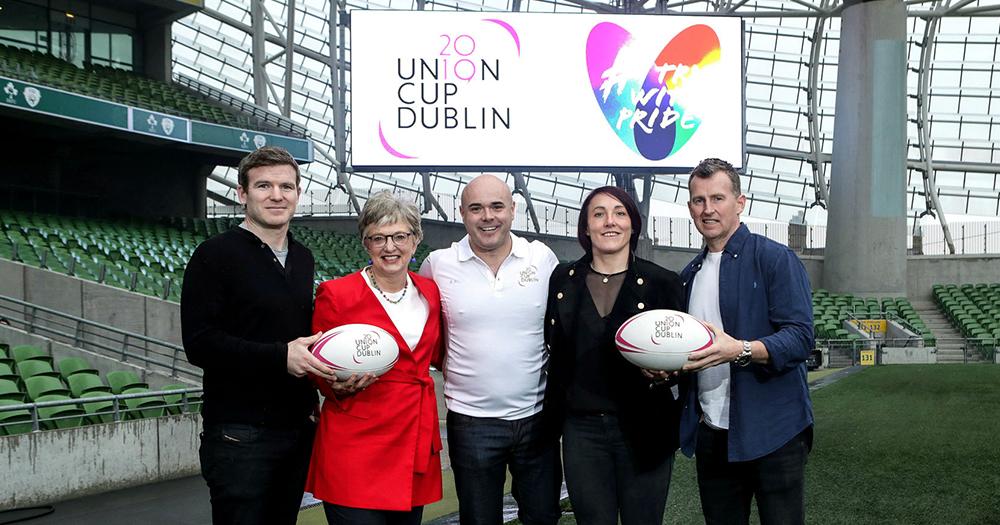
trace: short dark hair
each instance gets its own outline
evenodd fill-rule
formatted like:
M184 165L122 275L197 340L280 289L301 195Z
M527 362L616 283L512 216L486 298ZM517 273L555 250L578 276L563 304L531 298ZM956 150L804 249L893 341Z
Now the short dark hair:
M733 194L737 196L741 195L741 184L739 174L731 164L724 160L716 158L707 158L702 161L691 171L689 179L689 189L690 187L690 180L696 177L704 179L708 179L715 173L722 170L729 177L732 187Z
M263 146L244 157L240 162L238 166L238 183L245 191L249 189L249 171L254 168L264 166L289 165L294 168L296 177L296 188L300 185L301 178L299 166L295 160L289 152L283 148L272 146Z
M631 197L624 189L614 186L604 186L595 189L587 196L581 205L577 233L578 241L588 256L592 256L592 243L587 233L590 203L597 194L604 193L621 202L630 217L632 232L630 240L630 249L633 254L637 248L639 236L642 231L643 224L642 217L637 205Z

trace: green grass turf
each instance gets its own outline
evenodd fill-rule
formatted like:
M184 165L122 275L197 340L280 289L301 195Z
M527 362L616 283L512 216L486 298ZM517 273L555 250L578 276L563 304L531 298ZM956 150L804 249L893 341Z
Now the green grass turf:
M985 365L897 365L872 367L812 393L816 424L814 445L806 470L806 495L807 523L818 525L879 525L886 524L919 525L1000 524L1000 387L1000 367ZM664 524L704 524L697 492L694 461L679 455L675 467Z
M812 395L816 423L815 440L806 470L807 524L814 525L1000 525L1000 365L950 365L899 365L872 367L816 391ZM674 525L699 525L704 523L697 488L694 460L678 454L663 524ZM559 525L576 524L569 515ZM751 523L759 523L754 507Z

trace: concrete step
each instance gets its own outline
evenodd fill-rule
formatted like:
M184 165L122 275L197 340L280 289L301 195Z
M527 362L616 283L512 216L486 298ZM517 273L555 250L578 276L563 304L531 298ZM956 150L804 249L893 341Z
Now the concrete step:
M937 340L937 363L982 363L986 362L982 355L975 351L970 351L967 359L965 353L965 340L963 335L951 322L933 301L911 301L914 310L924 322L930 332L934 334Z

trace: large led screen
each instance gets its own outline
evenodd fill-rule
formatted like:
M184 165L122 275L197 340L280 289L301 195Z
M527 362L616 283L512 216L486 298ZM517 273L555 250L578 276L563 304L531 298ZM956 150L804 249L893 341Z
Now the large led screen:
M713 16L620 15L382 11L354 10L351 17L352 166L359 171L422 170L498 170L683 172L707 157L720 157L741 168L744 159L743 26L740 18Z

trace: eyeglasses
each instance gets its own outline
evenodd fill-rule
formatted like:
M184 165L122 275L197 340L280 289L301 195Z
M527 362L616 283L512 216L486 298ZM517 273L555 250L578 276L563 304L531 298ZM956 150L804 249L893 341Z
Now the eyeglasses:
M410 236L414 234L410 232L399 232L389 236L378 234L364 237L364 239L369 240L374 248L381 248L385 246L390 238L396 246L405 246Z

